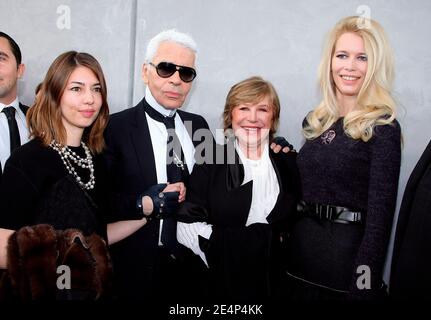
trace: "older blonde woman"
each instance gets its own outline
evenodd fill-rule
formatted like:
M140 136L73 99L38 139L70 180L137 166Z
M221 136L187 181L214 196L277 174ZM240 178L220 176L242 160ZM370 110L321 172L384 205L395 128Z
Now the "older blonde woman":
M296 152L275 154L268 147L268 141L276 130L279 121L280 105L277 93L271 83L259 77L251 77L234 85L227 96L224 112L224 130L233 134L226 145L216 147L214 154L214 163L195 165L190 180L186 201L179 211L179 220L186 223L178 223L177 236L179 241L201 257L208 267L208 290L211 297L246 301L277 295L282 279L281 261L283 257L282 248L288 220L296 205L299 195L299 179L296 164Z

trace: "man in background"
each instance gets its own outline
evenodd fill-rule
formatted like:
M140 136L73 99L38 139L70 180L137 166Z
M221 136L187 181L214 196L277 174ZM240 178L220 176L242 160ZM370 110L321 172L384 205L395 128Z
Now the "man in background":
M2 168L12 152L22 144L28 141L28 132L25 115L28 109L28 107L20 103L17 96L18 88L18 79L22 78L26 67L22 63L22 58L21 51L17 43L7 34L0 31L0 174Z

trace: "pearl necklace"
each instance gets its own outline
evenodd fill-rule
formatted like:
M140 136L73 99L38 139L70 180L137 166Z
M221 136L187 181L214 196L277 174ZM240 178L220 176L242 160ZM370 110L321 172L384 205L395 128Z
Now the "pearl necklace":
M49 146L56 151L60 156L67 170L75 179L82 188L88 190L94 188L95 184L94 167L91 153L89 149L84 142L81 141L81 144L85 151L86 158L82 158L67 146L64 146L58 143L53 139ZM71 161L79 167L90 170L90 178L87 183L83 183L81 177L79 177Z

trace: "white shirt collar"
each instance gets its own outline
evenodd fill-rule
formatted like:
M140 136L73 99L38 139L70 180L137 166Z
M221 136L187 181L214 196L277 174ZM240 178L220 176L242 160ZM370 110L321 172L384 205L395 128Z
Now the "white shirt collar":
M147 102L147 103L157 111L163 115L166 116L174 116L176 113L176 109L168 109L159 104L153 96L148 86L146 87L145 98Z
M18 97L16 97L14 101L11 103L6 105L2 103L0 103L0 112L6 107L13 106L16 110L20 110L19 108L19 104Z
M237 140L235 139L234 145L241 160L244 165L244 163L253 164L259 164L261 163L269 160L269 147L267 142L265 142L263 148L261 156L261 158L256 160L248 159L243 152L240 147Z

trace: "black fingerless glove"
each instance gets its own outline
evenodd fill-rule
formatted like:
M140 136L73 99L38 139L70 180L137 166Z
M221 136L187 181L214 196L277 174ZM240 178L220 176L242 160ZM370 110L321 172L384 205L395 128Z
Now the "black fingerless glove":
M160 219L172 218L178 207L179 192L163 192L162 189L166 188L167 184L158 184L152 186L143 193L137 198L136 204L136 208L139 213L143 215L142 200L143 196L149 196L153 203L153 210L151 214L147 216L146 215L147 219L155 218Z
M283 150L284 147L288 147L290 150L291 151L295 152L296 151L293 146L293 145L288 142L284 137L278 136L271 141L274 143L281 146Z

